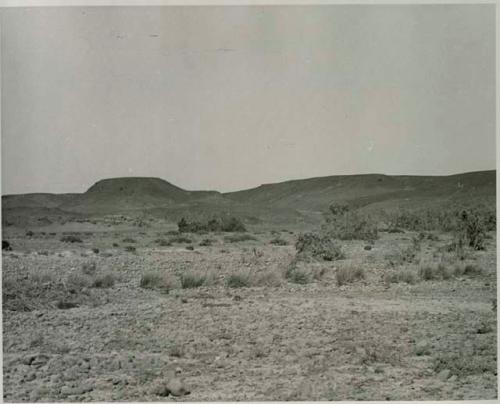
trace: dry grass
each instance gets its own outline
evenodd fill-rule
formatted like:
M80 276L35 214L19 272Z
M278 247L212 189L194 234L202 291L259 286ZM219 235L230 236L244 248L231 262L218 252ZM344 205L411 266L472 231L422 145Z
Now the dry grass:
M341 266L336 272L336 281L338 286L342 286L346 284L352 283L356 281L365 279L366 276L363 267L359 265L350 265L346 266Z

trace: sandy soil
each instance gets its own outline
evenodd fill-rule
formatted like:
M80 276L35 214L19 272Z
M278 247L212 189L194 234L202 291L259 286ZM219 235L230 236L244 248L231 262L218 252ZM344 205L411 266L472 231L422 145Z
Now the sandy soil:
M294 284L283 280L280 286L226 287L223 281L234 271L282 274L293 258L296 234L280 233L290 244L281 246L268 244L274 236L267 232L253 232L258 240L233 243L224 242L224 235L192 235L194 251L187 250L185 243L160 248L155 241L158 237L169 238L156 229L114 228L75 224L71 230L78 231L83 243L61 243L62 228L35 230L34 236L25 236L26 229L4 228L4 238L11 242L14 251L3 251L3 364L5 401L134 401L269 400L389 400L492 399L497 397L496 352L497 324L492 302L496 295L496 267L495 238L488 239L486 251L471 252L468 260L484 270L479 276L454 276L447 280L421 281L414 284L383 282L383 276L391 270L388 257L411 242L412 233L394 234L383 233L370 250L365 250L366 242L356 241L342 243L347 258L339 261L302 264L323 268L322 276L305 285ZM193 270L214 274L213 286L186 289L176 288L167 293L140 287L141 275L150 270L178 275ZM84 263L96 262L97 273L113 273L117 280L111 288L85 288L72 294L63 287L69 274L80 273ZM176 397L159 395L157 387L173 374L184 381L191 395ZM367 278L342 286L337 285L335 274L344 265L363 266ZM422 253L434 258L437 247L446 243L446 235L440 235L440 241L423 242ZM58 309L59 302L70 300L78 306L70 309ZM207 237L215 239L213 246L198 246L199 241ZM124 245L135 245L136 252L124 252ZM35 274L39 274L36 286L28 291ZM132 237L136 243L122 242Z

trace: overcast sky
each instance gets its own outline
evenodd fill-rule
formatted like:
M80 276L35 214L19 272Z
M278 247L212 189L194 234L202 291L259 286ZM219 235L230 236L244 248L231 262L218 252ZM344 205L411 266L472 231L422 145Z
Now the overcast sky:
M186 189L237 190L271 182L326 175L368 173L440 175L495 168L495 5L385 6L335 6L217 7L126 7L2 9L2 193L47 192L82 192L99 179L123 176L158 176Z

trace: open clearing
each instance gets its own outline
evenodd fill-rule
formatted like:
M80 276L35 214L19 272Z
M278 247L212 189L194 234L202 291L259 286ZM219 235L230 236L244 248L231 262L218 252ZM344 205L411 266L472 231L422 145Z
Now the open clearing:
M446 276L426 280L418 264L403 266L414 273L406 282L389 277L404 267L393 259L411 245L418 232L379 232L379 238L371 243L363 241L341 241L344 259L304 262L299 267L311 275L303 283L286 277L295 256L296 231L270 231L257 228L249 229L247 240L237 241L228 233L182 234L191 241L179 239L159 222L143 227L110 225L99 221L38 227L26 236L26 228L4 227L4 239L9 241L13 251L3 251L4 401L291 400L389 400L492 399L497 397L496 352L496 232L488 232L484 251L469 250L463 262L448 261L441 248L451 241L448 233L434 233L436 237L419 241L418 255L422 261L440 259L449 270ZM190 395L166 396L159 386L174 373L186 385ZM338 271L362 267L363 276L339 285ZM62 242L63 232L69 232L83 242ZM145 273L152 277L150 288L140 286Z

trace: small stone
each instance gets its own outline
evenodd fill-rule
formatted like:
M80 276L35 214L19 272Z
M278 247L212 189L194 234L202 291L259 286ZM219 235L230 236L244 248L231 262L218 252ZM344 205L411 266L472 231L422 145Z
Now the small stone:
M437 376L439 380L444 381L445 381L449 378L451 373L449 369L445 369L440 372L439 372Z
M449 382L453 382L457 380L458 378L456 375L452 375L448 380Z
M174 396L181 396L190 394L190 392L187 388L182 380L178 378L174 377L167 382L165 387L166 387L169 392Z
M417 356L428 355L430 352L430 345L429 341L425 340L418 342L415 348L415 353Z

